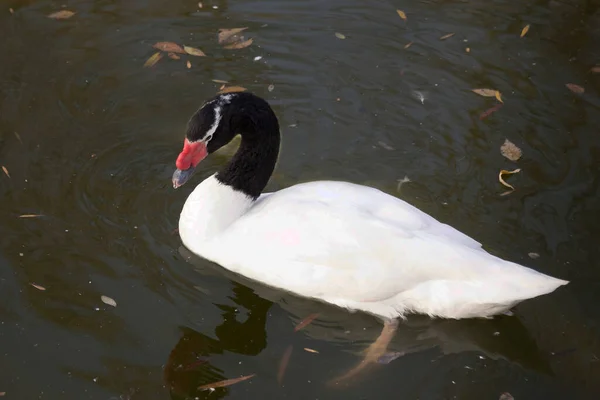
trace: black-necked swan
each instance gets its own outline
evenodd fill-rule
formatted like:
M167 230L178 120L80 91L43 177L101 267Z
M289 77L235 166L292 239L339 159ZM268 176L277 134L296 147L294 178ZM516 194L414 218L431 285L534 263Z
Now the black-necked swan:
M318 181L298 184L273 193L262 193L275 168L280 148L280 131L277 117L267 101L253 94L244 92L218 95L201 106L188 122L184 146L176 161L177 169L173 175L173 186L177 188L186 182L203 159L227 144L239 133L242 138L238 150L226 166L200 183L187 198L180 215L179 231L182 242L192 252L246 277L302 296L316 299L355 311L360 310L374 315L385 321L382 333L369 350L363 364L376 360L385 350L395 331L398 318L410 312L455 319L491 316L505 312L521 301L549 293L569 282L545 275L534 270L496 257L483 250L480 243L401 200L374 188L346 182Z

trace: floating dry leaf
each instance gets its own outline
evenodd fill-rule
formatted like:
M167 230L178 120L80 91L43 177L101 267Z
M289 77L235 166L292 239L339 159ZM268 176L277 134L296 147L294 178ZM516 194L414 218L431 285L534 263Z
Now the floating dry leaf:
M472 89L473 92L481 96L488 97L495 97L496 95L497 90L491 89Z
M225 84L222 84L220 88L219 89L219 90L223 90L226 86Z
M211 80L216 83L226 84L229 83L228 81L216 79Z
M13 8L9 8L9 12L12 14L14 14L14 9ZM1 392L0 393L2 393L3 396L4 394L4 392Z
M154 66L163 56L161 52L156 52L144 63L144 67L148 67L147 68Z
M158 42L153 45L153 47L157 49L162 51L169 52L184 54L186 53L184 49L179 45L173 42L168 42L164 41L162 42Z
M176 60L179 60L181 57L175 53L169 52L168 54L169 58Z
M499 109L504 105L500 103L495 105L481 114L480 116L480 120L482 120L486 118L492 114L493 113L499 110Z
M21 144L23 143L21 138L19 134L16 132L14 132L15 137L18 139Z
M41 217L44 215L38 214L22 214L24 215L20 215L19 218L32 218Z
M116 301L108 296L102 295L101 297L101 301L106 304L111 306L116 307L117 305Z
M309 348L304 348L305 351L312 353L319 354L319 351Z
M198 2L198 8L201 9L203 8L203 6L202 2Z
M186 53L190 55L203 57L207 55L199 49L193 47L187 46L184 45L183 48Z
M520 36L521 38L525 36L529 30L530 26L529 24L525 26L522 30Z
M406 49L410 47L413 43L412 41L408 43L404 46L404 49Z
M583 94L585 91L586 90L582 87L578 85L571 83L567 83L566 85L568 89L577 94Z
M249 46L253 43L253 39L251 38L246 40L237 42L230 44L224 46L225 49L241 49Z
M76 14L75 12L68 10L63 10L56 12L52 13L47 16L48 18L57 19L66 19L70 18Z
M235 35L249 28L247 27L241 27L243 28L223 29L219 29L218 38L218 42L219 44L223 44L225 43Z
M468 53L470 53L470 48L468 47L464 50Z
M600 73L600 66L596 66L592 67L590 71L593 73Z
M397 9L397 12L401 19L405 21L407 20L407 16L406 16L405 12L399 9Z
M495 93L495 98L501 103L503 103L501 92L497 91Z
M514 400L514 398L510 393L506 392L505 392L500 395L499 400Z
M270 84L267 89L270 93L271 92L274 90L275 86L272 84Z
M528 252L528 256L533 259L536 259L540 257L540 255L539 254L534 252L530 252L529 254Z
M515 190L515 188L511 185L505 182L502 176L505 175L511 175L520 172L520 170L519 168L511 171L505 170L501 170L499 173L498 178L501 184L513 190Z
M335 36L339 39L344 39L346 38L344 34L337 32L336 31Z
M198 387L197 389L200 390L204 390L217 388L229 386L249 379L255 376L257 374L253 374L249 375L243 376L242 377L224 380L204 385Z
M319 315L318 313L315 313L311 314L305 318L294 328L294 332L296 332L302 329L306 326L308 325L316 319Z
M10 175L7 168L4 166L1 167L1 168L8 178L10 178Z
M223 88L217 93L220 94L236 92L240 92L248 90L247 89L243 87L239 86L229 86L224 88Z
M279 384L281 384L283 380L285 373L288 364L292 353L293 347L292 345L289 345L282 356L278 369L277 380Z
M30 283L30 285L37 289L41 291L45 291L46 289L45 287L32 283Z
M186 67L189 69L191 69L191 65L192 66L190 61L188 60L186 64Z
M455 33L451 33L444 35L441 37L440 36L440 40L445 40L455 35Z
M501 154L505 157L512 161L516 161L522 156L522 152L520 148L518 147L513 143L507 139L505 139L505 142L501 145L500 150Z

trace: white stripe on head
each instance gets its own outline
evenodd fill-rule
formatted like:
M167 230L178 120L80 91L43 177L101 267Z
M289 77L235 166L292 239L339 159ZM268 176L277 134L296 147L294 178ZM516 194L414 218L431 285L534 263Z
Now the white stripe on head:
M219 96L219 98L208 103L204 105L213 104L211 103L217 102L217 104L213 110L214 111L215 119L213 123L202 140L206 141L207 138L212 137L218 128L221 121L222 117L221 111L223 106L230 103L235 94L226 94Z

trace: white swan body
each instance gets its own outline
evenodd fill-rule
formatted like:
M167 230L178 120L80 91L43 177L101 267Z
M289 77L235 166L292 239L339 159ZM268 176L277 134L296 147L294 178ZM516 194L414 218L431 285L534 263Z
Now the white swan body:
M299 184L273 193L261 194L275 166L279 148L279 126L275 115L265 101L249 93L222 95L206 103L190 120L183 149L177 161L178 169L173 176L174 188L184 184L202 159L231 141L236 131L242 134L240 148L223 170L200 183L189 196L180 215L179 232L184 245L194 253L253 280L303 296L320 300L353 310L360 310L388 320L413 312L447 318L486 317L505 312L520 301L549 293L567 282L499 258L484 251L478 242L399 199L373 188L344 182L322 181Z

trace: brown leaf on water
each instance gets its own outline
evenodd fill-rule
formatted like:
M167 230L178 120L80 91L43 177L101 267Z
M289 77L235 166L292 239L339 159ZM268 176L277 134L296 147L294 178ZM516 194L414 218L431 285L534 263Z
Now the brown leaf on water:
M211 80L216 83L226 84L229 83L228 81L216 79Z
M224 44L228 42L232 37L233 36L249 28L247 27L243 27L241 28L223 29L219 29L218 38L218 43L220 44Z
M191 65L192 66L190 61L188 60L186 64L186 67L189 69L191 69Z
M497 91L495 93L495 98L501 103L503 103L501 92Z
M304 348L305 351L312 353L319 354L319 351L309 348Z
M397 12L400 18L405 21L407 20L407 16L406 16L405 12L399 9L397 9Z
M501 184L513 190L515 190L515 188L511 185L506 182L503 178L503 175L511 175L520 172L520 170L519 168L511 171L505 170L501 170L499 173L498 178Z
M183 48L186 53L194 56L198 56L203 57L207 55L199 49L192 47L183 45L185 46Z
M521 38L525 36L529 30L530 26L529 24L525 26L522 30L520 36Z
M293 347L292 345L289 345L286 349L280 361L280 363L278 369L277 380L279 384L281 384L283 380L285 373L288 364L292 353Z
M480 120L482 120L488 117L489 116L493 113L499 110L499 109L504 105L500 103L495 105L481 114L480 116Z
M512 161L517 161L522 156L522 152L520 148L518 147L513 143L507 139L505 139L505 142L501 145L500 150L501 154L508 159Z
M318 313L314 313L312 314L311 314L305 318L294 328L294 332L296 332L302 329L308 325L316 319L319 315Z
M41 217L44 215L38 214L22 214L24 215L20 215L19 218L34 218Z
M257 374L253 374L249 375L243 376L242 377L224 380L200 386L196 389L201 390L213 389L216 388L225 387L244 381L249 379L255 376Z
M468 47L464 50L468 53L470 53L470 48Z
M445 40L455 35L455 33L451 33L444 35L441 37L440 36L440 40Z
M159 50L166 52L168 52L184 54L186 53L184 49L179 45L173 42L170 42L164 41L162 42L158 42L153 45L153 47Z
M246 91L247 89L243 87L239 86L230 86L223 88L216 94L222 94L226 93L239 92Z
M576 84L571 83L567 83L566 85L568 89L577 94L583 94L585 91L586 90L582 87Z
M144 67L148 68L154 66L161 58L162 60L163 55L161 52L156 52L144 63Z
M1 167L1 168L8 178L10 178L10 175L7 168L4 166Z
M66 19L70 18L76 14L75 12L68 10L60 10L62 11L55 12L48 15L47 17L50 18L59 20Z
M168 54L169 58L176 60L179 60L181 57L175 53L169 52Z
M488 97L495 97L496 95L497 90L491 89L472 89L473 92L481 96Z
M225 49L240 49L245 48L249 46L253 43L253 39L251 38L246 40L237 42L230 44L224 46Z
M32 283L30 283L30 285L37 289L41 291L45 291L46 289L45 287Z
M404 46L404 49L406 49L410 47L413 43L412 41L408 43Z
M593 73L600 73L600 66L595 66L591 68L590 71Z
M506 392L505 392L500 395L499 400L514 400L514 398L510 393Z

